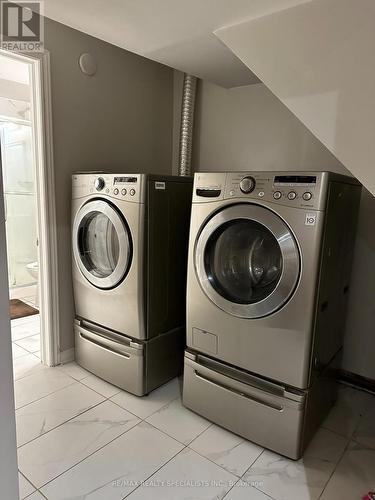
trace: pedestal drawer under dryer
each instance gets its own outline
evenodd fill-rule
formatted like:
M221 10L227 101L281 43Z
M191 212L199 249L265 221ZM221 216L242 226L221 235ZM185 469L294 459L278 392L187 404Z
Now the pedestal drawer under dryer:
M145 357L143 344L135 342L133 340L102 328L76 319L74 323L75 335L75 354L77 362L83 367L96 375L117 386L136 395L144 395L144 389Z

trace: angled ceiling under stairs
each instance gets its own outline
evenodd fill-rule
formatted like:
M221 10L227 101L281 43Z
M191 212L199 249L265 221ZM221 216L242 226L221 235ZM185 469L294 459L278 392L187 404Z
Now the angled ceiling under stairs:
M45 16L113 44L156 61L207 80L227 88L260 82L248 67L244 64L223 44L212 33L219 28L261 16L305 2L310 0L134 0L63 0L45 0Z
M216 31L216 36L260 78L267 86L309 129L371 192L375 194L375 76L374 54L375 42L375 2L371 0L314 0L306 3L250 21Z

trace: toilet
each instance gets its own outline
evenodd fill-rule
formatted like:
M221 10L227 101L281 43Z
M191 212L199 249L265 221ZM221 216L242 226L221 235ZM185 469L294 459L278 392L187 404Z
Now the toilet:
M30 263L26 265L26 268L29 273L34 279L37 283L36 292L36 296L35 303L36 301L36 306L39 307L39 263L36 261Z
M36 261L26 265L26 267L30 275L37 281L39 280L39 263Z

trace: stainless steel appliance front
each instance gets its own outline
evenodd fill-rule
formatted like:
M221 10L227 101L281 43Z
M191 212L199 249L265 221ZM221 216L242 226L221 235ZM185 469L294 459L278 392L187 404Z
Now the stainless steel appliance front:
M79 317L135 339L146 339L147 335L145 326L144 259L145 205L145 175L137 174L133 177L138 181L122 184L122 189L127 191L124 196L115 181L118 176L107 174L80 174L73 176L72 193L72 232L73 266L73 284L76 314ZM105 187L99 191L95 188L98 179L103 179ZM130 189L135 189L135 195L130 195Z
M187 347L185 363L183 401L186 406L229 429L291 458L298 458L317 424L334 400L334 392L327 373L332 362L339 354L342 338L339 333L345 312L360 186L355 179L326 172L237 172L233 173L196 173L194 181L189 248L187 298ZM340 226L339 219L348 221Z
M183 365L185 318L186 267L192 179L168 176L152 176L144 174L88 174L73 174L72 185L72 218L73 284L76 315L75 326L75 347L76 359L79 364L100 377L136 395L144 395L181 373Z

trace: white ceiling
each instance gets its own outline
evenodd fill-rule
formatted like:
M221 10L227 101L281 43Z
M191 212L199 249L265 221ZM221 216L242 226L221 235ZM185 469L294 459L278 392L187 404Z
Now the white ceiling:
M254 74L226 47L212 34L217 29L266 15L298 4L305 3L310 0L184 0L93 0L45 0L45 16L123 48L151 59L211 81L225 87L245 85L258 82Z

